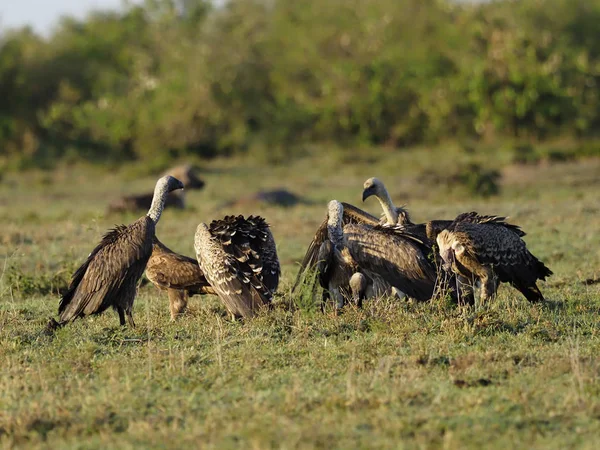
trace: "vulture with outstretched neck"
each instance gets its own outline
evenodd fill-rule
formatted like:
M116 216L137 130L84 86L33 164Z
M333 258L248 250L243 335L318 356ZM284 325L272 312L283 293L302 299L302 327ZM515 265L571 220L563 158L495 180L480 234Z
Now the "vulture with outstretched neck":
M274 239L267 223L262 217L256 216L245 217L238 215L212 221L208 226L203 223L198 225L195 236L195 249L198 263L207 280L233 317L248 318L254 316L259 309L270 306L273 295L277 288L281 272Z
M155 235L155 229L164 207L165 199L169 192L183 188L183 184L174 177L166 176L157 181L151 206L147 214L128 226L122 225L117 226L104 235L100 243L92 250L87 259L74 273L67 292L62 296L59 306L59 321L51 319L48 327L52 329L84 316L101 313L111 306L117 311L121 326L127 322L131 327L135 326L132 314L133 305L137 290L137 286L152 252L153 239Z
M525 234L518 226L506 223L504 217L490 216L480 216L475 212L460 214L451 225L437 235L437 242L441 256L446 266L472 285L478 280L481 285L481 301L485 302L495 296L499 282L507 282L516 288L531 302L543 301L544 297L536 284L537 280L544 280L553 273L528 250L522 238Z
M170 309L171 319L175 320L184 313L187 307L188 298L194 295L215 294L199 266L197 260L174 252L167 247L155 237L153 243L153 251L146 267L146 276L158 289L167 291Z

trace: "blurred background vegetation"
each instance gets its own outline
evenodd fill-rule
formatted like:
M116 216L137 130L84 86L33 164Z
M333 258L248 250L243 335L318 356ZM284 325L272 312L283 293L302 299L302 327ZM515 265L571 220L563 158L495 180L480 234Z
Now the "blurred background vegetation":
M28 29L0 30L0 165L6 169L44 168L83 160L117 165L134 160L154 168L183 157L203 158L244 154L270 161L285 161L321 143L342 149L381 146L396 150L411 146L432 146L449 141L469 143L467 147L507 139L517 143L515 156L526 162L533 158L530 146L565 137L587 153L600 154L595 144L600 122L599 90L600 74L600 0L532 0L474 3L437 0L233 0L216 4L202 0L147 0L118 12L95 13L82 21L64 18L52 35L43 38Z

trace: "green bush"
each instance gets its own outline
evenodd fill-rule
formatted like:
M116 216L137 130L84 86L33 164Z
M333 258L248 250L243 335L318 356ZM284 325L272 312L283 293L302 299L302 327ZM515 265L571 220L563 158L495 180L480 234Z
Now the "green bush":
M116 13L96 13L84 20L66 19L47 41L27 30L5 31L0 40L0 110L0 161L15 160L18 167L50 166L57 161L125 162L134 159L156 164L190 155L209 157L246 152L276 163L301 153L306 143L333 142L345 147L380 145L396 147L454 139L479 141L504 136L528 142L568 135L582 141L593 137L600 123L597 86L600 81L600 49L596 26L600 21L600 1L535 0L471 3L437 0L308 0L300 2L281 0L233 0L217 6L206 0L149 0ZM516 149L516 162L527 162L535 156Z

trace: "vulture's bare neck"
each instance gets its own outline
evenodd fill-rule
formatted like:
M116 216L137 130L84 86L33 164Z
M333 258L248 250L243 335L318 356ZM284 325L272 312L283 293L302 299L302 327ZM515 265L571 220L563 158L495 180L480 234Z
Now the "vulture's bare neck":
M392 225L396 225L398 220L398 213L396 208L393 203L389 194L385 188L382 188L377 194L377 198L381 205L387 221L387 224Z
M331 202L329 206L327 226L328 233L329 239L334 245L338 246L342 244L343 240L343 230L342 225L343 209L342 205L338 202Z
M159 220L165 205L166 198L169 192L168 189L167 184L161 180L156 185L151 206L147 214L147 216L151 218L156 225Z

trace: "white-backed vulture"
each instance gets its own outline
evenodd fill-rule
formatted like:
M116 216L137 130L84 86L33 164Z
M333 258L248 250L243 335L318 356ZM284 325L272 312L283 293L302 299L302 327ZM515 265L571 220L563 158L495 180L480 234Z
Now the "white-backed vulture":
M316 267L319 283L323 290L323 306L328 298L332 297L337 307L341 309L346 301L353 300L360 308L368 286L368 281L364 275L360 273L359 267L350 254L348 248L344 245L343 218L343 205L335 199L328 203L327 226L327 239L320 246L318 250Z
M400 226L382 226L376 218L347 203L340 203L343 207L342 221L343 225L344 245L359 268L360 273L366 276L376 294L382 292L399 291L414 299L421 301L430 299L433 294L436 281L436 267L428 258L430 245L404 227ZM304 257L294 288L298 286L306 271L317 266L320 247L327 238L327 218L317 231Z
M125 195L111 202L108 207L108 213L115 213L131 211L147 210L150 206L153 198L153 193L149 192L148 193ZM161 177L168 176L172 176L182 182L186 190L203 189L205 182L197 176L196 169L188 164L173 167L164 172ZM170 208L185 209L185 193L182 189L169 193L165 200L165 208Z
M383 214L380 223L387 226L402 225L407 227L410 231L423 239L426 238L434 243L439 232L449 226L454 220L434 220L424 223L415 224L411 219L409 212L403 207L396 207L393 202L383 182L377 178L372 177L365 181L362 197L363 202L371 196L375 196L382 206Z
M62 296L59 306L59 321L52 319L48 328L55 328L81 317L94 314L100 314L111 306L117 311L121 325L125 325L125 317L131 328L135 326L132 315L132 310L138 284L152 252L152 242L155 235L155 228L163 211L165 199L168 193L177 189L183 189L183 184L174 177L167 176L158 180L155 188L153 201L147 214L128 226L119 225L104 235L99 245L94 248L86 260L74 273L67 292Z
M278 286L280 274L280 266L276 251L276 245L268 225L262 217L256 216L245 217L240 216L226 216L223 220L213 220L208 227L204 222L198 225L195 236L195 249L198 263L207 280L233 317L251 318L260 308L270 306L272 297Z
M195 295L215 294L199 266L197 260L174 252L167 247L155 237L153 243L153 249L152 254L147 264L145 273L147 278L160 290L166 290L168 294L171 319L174 320L183 314L187 306L188 297Z
M441 256L447 266L472 285L478 280L481 284L481 301L483 302L495 296L499 282L507 282L514 286L531 302L544 301L543 296L536 284L537 279L544 280L553 273L528 250L522 238L525 234L518 226L504 222L505 217L489 216L480 216L475 212L460 214L451 225L437 235L437 242Z

